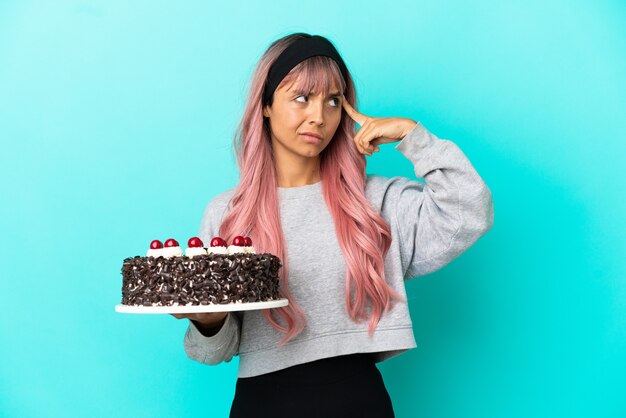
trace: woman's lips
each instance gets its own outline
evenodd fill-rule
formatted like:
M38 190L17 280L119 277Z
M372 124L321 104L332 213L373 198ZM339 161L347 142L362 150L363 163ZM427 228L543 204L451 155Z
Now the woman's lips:
M308 143L314 144L318 144L322 142L322 139L311 135L303 134L298 134L301 135L304 141Z

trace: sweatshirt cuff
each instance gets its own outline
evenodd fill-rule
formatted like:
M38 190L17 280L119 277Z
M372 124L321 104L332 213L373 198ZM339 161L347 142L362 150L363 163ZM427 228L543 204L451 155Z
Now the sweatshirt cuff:
M394 147L399 151L415 165L421 160L429 155L438 140L435 136L430 134L428 130L423 126L421 122L417 122L416 126Z
M198 329L193 321L189 320L189 339L192 344L197 344L217 350L229 342L230 338L229 331L235 324L233 323L234 319L232 313L229 312L226 317L224 323L220 329L215 335L208 337L203 335Z

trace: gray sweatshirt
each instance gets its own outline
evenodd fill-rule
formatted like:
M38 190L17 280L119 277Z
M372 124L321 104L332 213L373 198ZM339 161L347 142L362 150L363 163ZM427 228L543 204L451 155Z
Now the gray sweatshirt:
M302 333L281 347L278 342L284 336L266 321L261 310L230 312L219 332L211 337L203 336L191 321L184 338L184 348L189 358L210 365L215 365L239 356L238 377L251 377L323 358L361 352L373 352L378 363L416 346L408 304L400 302L382 317L373 335L368 336L368 321L357 324L350 319L345 306L345 285L346 265L336 237L333 221L322 195L322 182L299 187L279 188L280 215L288 252L289 288L306 315L307 325ZM494 211L491 192L460 148L449 140L439 139L419 123L394 147L412 162L416 176L424 179L425 183L398 176L389 178L377 175L367 176L365 192L367 198L390 226L393 241L384 261L386 281L402 296L406 298L405 281L440 269L465 251L493 226ZM207 204L198 236L205 242L218 235L219 226L228 209L228 203L234 192L234 188L219 194Z

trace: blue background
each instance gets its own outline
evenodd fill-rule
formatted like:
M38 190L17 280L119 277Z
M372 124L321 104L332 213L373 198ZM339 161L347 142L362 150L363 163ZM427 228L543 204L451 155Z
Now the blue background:
M626 7L623 1L594 0L340 2L327 0L296 4L292 2L102 1L3 1L0 5L0 253L2 270L0 284L0 409L2 417L227 417L236 378L237 360L211 368L189 360L182 349L187 322L168 315L125 315L113 312L121 297L121 264L124 257L144 253L151 239L175 237L182 242L197 232L204 206L215 194L235 185L239 179L231 145L254 65L271 41L294 31L325 35L335 43L356 80L361 112L373 116L401 116L421 121L432 132L459 145L494 192L495 227L448 267L407 283L418 348L380 365L399 417L626 417L626 296L625 239L626 187L623 167L626 155ZM414 177L410 163L389 144L368 160L368 173Z

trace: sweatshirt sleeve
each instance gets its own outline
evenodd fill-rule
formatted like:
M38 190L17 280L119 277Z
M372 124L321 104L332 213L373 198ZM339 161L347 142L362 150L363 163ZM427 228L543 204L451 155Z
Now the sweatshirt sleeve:
M184 348L187 355L190 359L209 365L215 365L224 362L229 362L238 351L241 325L240 324L240 318L233 312L229 312L223 325L218 333L210 337L203 336L193 322L189 320L189 325L184 340Z
M219 332L211 337L207 337L200 333L200 332L192 321L188 321L189 325L184 338L184 348L187 355L190 359L195 360L208 365L215 365L224 361L229 362L238 353L241 328L241 318L236 312L229 312L223 325ZM217 236L218 227L225 208L225 200L222 195L219 195L206 206L198 235L207 247L212 237Z
M401 261L405 280L431 273L448 264L472 245L493 226L494 212L491 191L476 171L466 156L456 144L449 140L437 138L419 123L394 147L413 163L415 175L424 179L425 183L398 176L387 180L383 206L400 240Z

